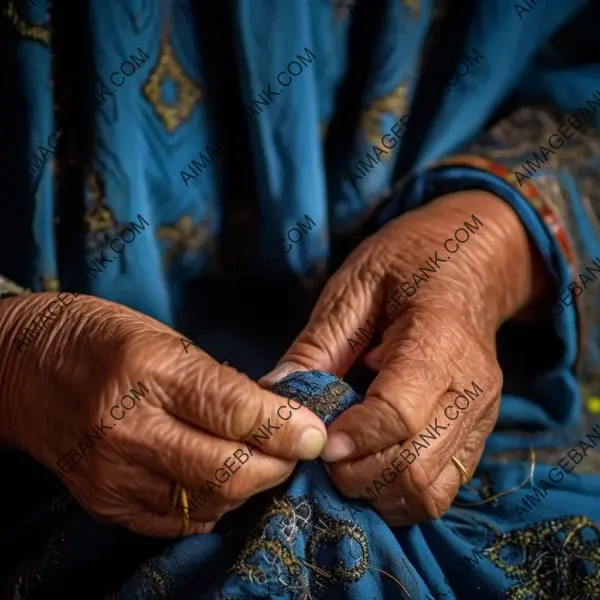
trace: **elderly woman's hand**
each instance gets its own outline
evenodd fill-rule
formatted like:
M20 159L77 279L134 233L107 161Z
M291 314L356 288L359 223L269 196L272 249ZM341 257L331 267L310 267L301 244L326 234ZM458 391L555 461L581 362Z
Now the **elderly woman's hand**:
M328 430L328 442L323 456L333 481L346 496L372 500L375 508L394 526L440 517L450 506L466 476L451 458L455 456L471 477L479 461L486 441L496 422L503 377L496 356L496 330L504 320L530 307L543 294L548 283L541 261L516 213L501 199L484 191L468 191L445 196L398 218L363 242L326 285L307 325L279 363L279 369L264 377L263 382L273 381L298 368L319 369L343 376L372 340L376 329L383 332L380 345L364 354L365 362L379 371L362 404L348 409Z
M210 531L219 518L254 494L279 484L290 475L298 459L311 459L319 456L326 438L324 423L308 409L266 391L233 368L220 365L200 349L192 348L175 331L142 314L110 302L82 295L70 303L69 314L58 320L34 342L18 350L12 342L19 330L57 298L45 293L2 300L0 318L0 390L0 438L28 452L41 463L59 473L75 498L93 515L156 537L172 537L183 533L182 513L173 504L176 481L190 493L188 534Z

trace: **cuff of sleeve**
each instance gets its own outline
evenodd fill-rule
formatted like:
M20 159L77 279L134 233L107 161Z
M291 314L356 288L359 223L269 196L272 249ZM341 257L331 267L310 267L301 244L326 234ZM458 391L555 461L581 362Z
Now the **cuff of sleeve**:
M405 210L411 210L445 194L472 189L480 189L493 193L508 202L519 216L553 276L561 296L568 290L567 286L573 282L577 261L573 246L559 213L531 182L522 183L519 188L513 172L502 165L476 156L460 155L447 158L427 166L426 170L411 174L396 185L390 201L377 217L381 225L398 215L400 200ZM554 330L564 344L565 350L558 368L576 369L581 352L582 342L582 321L576 303L564 304L562 312L554 311Z

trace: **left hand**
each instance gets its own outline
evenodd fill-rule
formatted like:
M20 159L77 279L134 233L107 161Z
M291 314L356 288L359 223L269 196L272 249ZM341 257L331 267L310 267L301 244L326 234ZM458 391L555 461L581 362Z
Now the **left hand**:
M364 355L365 363L378 372L361 405L351 407L328 428L328 441L323 455L334 483L348 497L368 499L390 525L403 525L438 518L448 510L465 478L450 457L456 457L472 477L498 416L503 377L496 355L496 331L502 322L529 307L544 291L537 274L545 269L518 216L505 201L483 190L452 193L395 219L356 248L324 288L308 323L273 371L260 382L269 383L297 370L316 369L344 376L369 343L369 334L383 328L381 343ZM422 280L412 279L415 272Z

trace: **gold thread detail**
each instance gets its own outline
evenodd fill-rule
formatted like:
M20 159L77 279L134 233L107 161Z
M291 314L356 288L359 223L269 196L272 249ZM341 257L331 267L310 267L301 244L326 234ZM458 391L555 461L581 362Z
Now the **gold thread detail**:
M163 123L166 130L171 133L182 123L188 119L194 108L202 96L201 89L187 77L179 63L171 44L164 45L156 67L152 71L142 89L144 94ZM163 99L163 84L168 78L172 80L177 90L177 98L175 104L167 104Z

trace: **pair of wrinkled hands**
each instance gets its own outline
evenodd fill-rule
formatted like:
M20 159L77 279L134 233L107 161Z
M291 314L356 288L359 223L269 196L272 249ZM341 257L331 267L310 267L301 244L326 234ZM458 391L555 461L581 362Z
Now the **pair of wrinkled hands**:
M441 437L420 453L419 459L397 477L391 490L372 501L373 507L393 526L437 518L449 508L461 484L461 474L450 458L455 455L472 475L498 415L502 375L496 356L496 331L502 322L528 307L536 295L532 281L532 250L524 227L508 204L487 192L469 191L441 197L390 222L356 248L326 285L307 323L274 371L257 383L228 366L219 364L199 348L183 353L180 333L131 309L89 296L78 297L77 317L70 318L25 354L12 352L0 375L10 401L4 409L2 436L53 470L58 458L107 414L117 398L141 380L151 393L62 479L78 502L93 515L150 536L173 537L184 534L180 511L172 509L175 482L196 491L270 417L286 402L263 387L296 370L317 369L343 377L356 360L362 360L377 373L361 404L351 407L328 428L307 407L300 407L273 437L201 507L191 508L186 534L209 532L222 515L238 507L251 496L286 481L298 461L323 457L333 483L349 498L361 497L404 446L408 447L473 380L486 392ZM355 348L348 339L387 304L390 295L473 214L485 225L409 299L391 314L376 346ZM12 298L4 335L11 335L46 302L48 294Z

